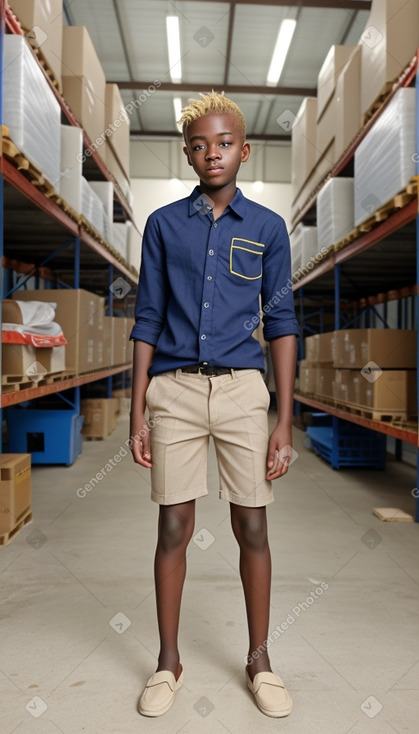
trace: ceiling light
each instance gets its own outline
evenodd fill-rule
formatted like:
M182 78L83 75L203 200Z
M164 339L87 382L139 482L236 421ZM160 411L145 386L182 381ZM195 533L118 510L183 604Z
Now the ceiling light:
M181 59L180 41L179 20L178 16L166 16L166 24L169 64L169 71L172 83L180 83L182 78Z
M173 100L174 111L175 117L175 121L179 132L182 132L182 126L177 124L177 122L180 118L181 117L182 105L182 101L180 97L175 97Z
M272 85L276 85L278 82L282 72L296 26L296 20L292 19L284 19L281 24L272 58L267 77L267 84Z

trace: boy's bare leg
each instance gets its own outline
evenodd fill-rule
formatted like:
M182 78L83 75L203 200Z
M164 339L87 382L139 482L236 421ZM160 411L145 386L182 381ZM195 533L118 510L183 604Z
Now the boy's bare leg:
M195 521L195 499L191 501L174 505L160 506L158 530L158 539L155 557L155 584L157 612L160 640L160 651L157 670L171 670L177 679L182 669L179 662L178 639L178 632L181 600L184 581L186 573L186 549L193 533Z
M249 508L230 503L232 528L240 548L240 573L244 591L249 633L248 670L251 681L258 672L271 672L271 668L268 653L263 644L268 636L271 578L271 559L267 531L266 507ZM251 657L253 652L262 645L255 659Z

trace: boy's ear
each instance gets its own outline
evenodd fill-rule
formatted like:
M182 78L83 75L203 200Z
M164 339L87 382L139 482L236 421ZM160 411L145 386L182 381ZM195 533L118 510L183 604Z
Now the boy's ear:
M250 155L250 145L248 142L244 142L242 146L241 155L241 161L242 163L247 161Z
M183 152L184 152L187 158L188 163L191 167L192 165L192 163L190 158L189 153L187 146L184 146L183 148Z

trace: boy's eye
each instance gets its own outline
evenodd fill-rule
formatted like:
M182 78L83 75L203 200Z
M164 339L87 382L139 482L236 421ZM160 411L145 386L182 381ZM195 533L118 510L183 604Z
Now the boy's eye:
M222 147L227 147L231 145L231 141L223 141L221 144Z
M203 144L199 144L195 146L194 145L193 150L202 150L205 146Z

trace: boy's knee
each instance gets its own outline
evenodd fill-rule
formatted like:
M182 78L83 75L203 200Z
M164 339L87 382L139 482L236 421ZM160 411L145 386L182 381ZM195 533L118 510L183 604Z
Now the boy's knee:
M240 546L252 551L263 551L266 547L268 543L266 519L258 514L249 514L244 518L243 518L238 522L233 523L233 529Z
M175 507L170 506L164 508L161 518L159 534L159 544L163 552L167 553L187 545L191 538L193 530L193 522L190 518L182 516Z

